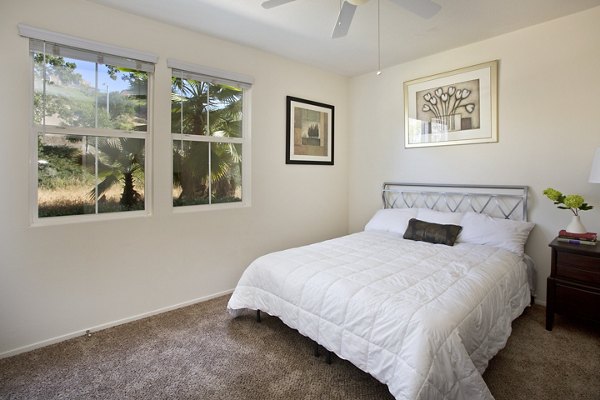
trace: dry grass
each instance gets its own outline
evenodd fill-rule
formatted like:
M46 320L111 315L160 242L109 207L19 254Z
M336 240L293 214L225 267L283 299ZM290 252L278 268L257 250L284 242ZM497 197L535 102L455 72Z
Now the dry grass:
M98 202L98 210L96 210L96 205L94 200L89 198L90 189L86 186L69 186L71 187L56 189L48 189L38 188L38 217L45 217L89 214L109 212L115 212L122 211L120 202L122 191L122 187L116 186L112 188L101 197ZM141 208L137 207L134 209L143 209L143 202ZM140 194L143 196L143 189Z
M90 190L88 187L72 186L67 188L53 189L48 189L38 188L38 207L52 207L58 205L64 205L73 204L94 206L94 200L89 197ZM106 193L105 201L119 201L121 196L121 189L115 186Z

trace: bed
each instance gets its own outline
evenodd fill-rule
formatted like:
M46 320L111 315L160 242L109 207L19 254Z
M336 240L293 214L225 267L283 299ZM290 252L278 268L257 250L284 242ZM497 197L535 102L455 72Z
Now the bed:
M504 346L511 332L511 322L521 314L532 298L532 263L522 250L533 225L527 222L527 186L430 185L426 184L384 183L382 192L383 206L366 225L364 231L310 245L272 253L258 258L244 272L228 303L228 310L235 317L245 310L259 310L279 318L287 325L386 384L395 399L494 399L482 377L490 359ZM452 245L404 238L415 225L422 223L428 228L460 227Z

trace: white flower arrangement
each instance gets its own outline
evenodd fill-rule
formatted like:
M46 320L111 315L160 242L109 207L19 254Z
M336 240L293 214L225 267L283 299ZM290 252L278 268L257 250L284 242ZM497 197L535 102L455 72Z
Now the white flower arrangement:
M469 114L473 112L475 108L475 103L461 104L471 95L471 90L467 89L457 89L453 86L450 86L445 93L441 87L436 89L433 94L429 92L423 96L424 100L429 103L423 104L422 111L427 112L432 112L436 118L441 118L445 116L456 114L460 108L464 108Z

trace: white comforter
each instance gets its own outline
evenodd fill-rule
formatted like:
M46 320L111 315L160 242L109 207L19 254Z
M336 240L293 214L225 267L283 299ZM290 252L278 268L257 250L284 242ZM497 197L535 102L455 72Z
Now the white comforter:
M457 244L453 247L406 240L395 234L369 231L266 255L255 260L243 274L227 306L233 316L243 309L257 309L278 317L286 324L388 385L390 392L398 399L493 399L481 376L491 358L504 346L511 332L511 321L521 314L530 299L525 265L521 257L505 250L481 245Z

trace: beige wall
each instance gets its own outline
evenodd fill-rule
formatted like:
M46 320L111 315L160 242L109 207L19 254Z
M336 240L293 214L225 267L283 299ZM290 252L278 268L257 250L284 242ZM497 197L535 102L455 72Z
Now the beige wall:
M0 357L94 327L223 292L233 288L247 264L256 257L270 251L342 235L347 232L347 79L259 51L127 14L80 0L23 0L2 3L0 7L0 85L4 94L0 98L0 181L3 189L0 199ZM30 72L27 39L17 36L17 22L83 38L154 53L160 57L156 70L154 116L154 212L152 217L43 227L30 227L28 208L28 161L30 133ZM170 128L170 71L166 66L167 57L254 76L252 103L252 207L241 209L173 214L170 204L171 161ZM285 165L285 98L286 94L335 105L335 166Z
M379 78L373 73L354 78L350 85L350 110L349 219L350 231L360 230L377 208L381 207L379 192L383 181L490 184L521 184L530 186L530 219L537 224L531 236L526 250L537 262L538 300L544 304L546 296L546 279L550 271L550 252L547 244L570 220L570 212L556 209L541 193L549 185L567 193L580 193L598 208L583 213L582 219L588 230L600 231L600 185L587 183L594 150L600 145L600 54L598 43L600 36L600 6L588 11L386 69ZM487 144L404 149L403 82L417 78L495 59L499 59L499 143Z
M380 204L380 189L383 181L514 184L531 186L530 219L536 222L527 250L537 262L539 299L545 302L545 279L549 272L549 240L570 221L568 212L557 210L540 192L549 185L569 193L581 193L600 209L600 186L586 183L592 155L600 143L600 128L596 121L600 107L600 55L596 40L600 35L600 8L386 69L381 77L369 73L351 80L258 51L123 13L80 0L23 0L3 3L0 9L0 82L4 95L0 97L0 182L4 183L0 203L0 356L46 344L82 331L231 290L248 262L269 251L321 240L361 229ZM160 57L156 72L154 116L154 208L152 217L34 228L29 226L28 202L30 79L27 40L17 35L18 22L84 38L155 53ZM173 214L170 205L170 171L169 108L169 71L166 66L167 57L254 76L252 114L252 208ZM499 58L499 143L418 149L403 149L403 81ZM335 105L335 167L285 165L285 95L300 97ZM596 209L582 215L589 230L600 231L600 212Z

